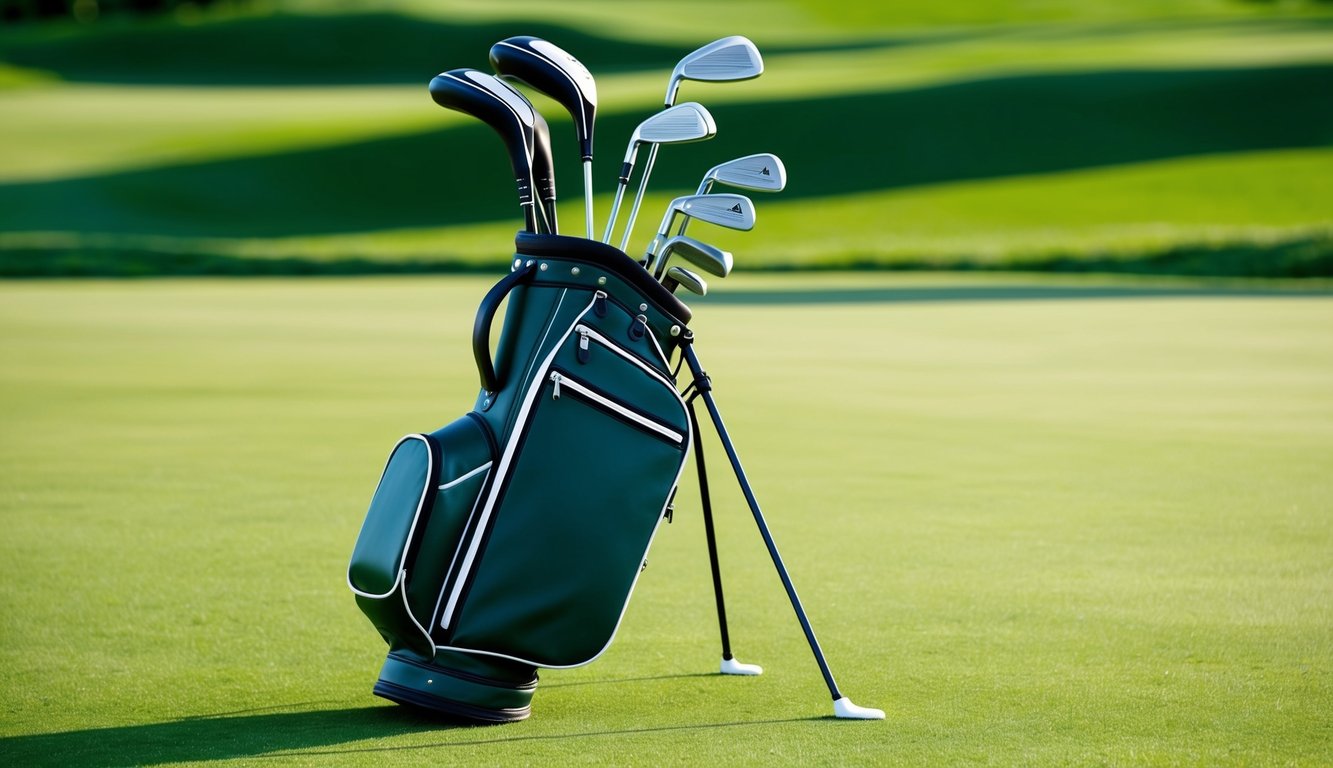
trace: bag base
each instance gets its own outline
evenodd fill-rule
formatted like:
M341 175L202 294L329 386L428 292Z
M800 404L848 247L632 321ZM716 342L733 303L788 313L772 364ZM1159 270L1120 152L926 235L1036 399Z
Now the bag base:
M402 649L390 651L373 690L374 694L399 704L474 723L501 723L521 721L531 716L530 702L538 682L535 667L466 654L439 652L431 662Z

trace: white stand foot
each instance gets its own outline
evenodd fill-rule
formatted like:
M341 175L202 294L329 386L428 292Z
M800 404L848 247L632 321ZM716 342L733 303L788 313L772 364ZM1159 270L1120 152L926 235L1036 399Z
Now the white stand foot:
M720 667L720 673L726 675L754 676L761 675L763 671L761 666L752 664L748 664L742 663L733 657L732 659L722 659Z
M834 701L834 709L835 717L842 719L879 720L886 718L883 710L858 706L845 696Z

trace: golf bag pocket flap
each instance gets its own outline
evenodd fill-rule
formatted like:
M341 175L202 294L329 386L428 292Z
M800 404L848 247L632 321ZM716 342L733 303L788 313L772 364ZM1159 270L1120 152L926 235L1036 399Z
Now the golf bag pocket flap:
M360 597L382 599L389 597L402 580L415 533L424 526L424 520L429 517L439 480L440 464L440 446L431 436L417 434L402 437L391 453L373 497L356 543L348 571L348 584Z

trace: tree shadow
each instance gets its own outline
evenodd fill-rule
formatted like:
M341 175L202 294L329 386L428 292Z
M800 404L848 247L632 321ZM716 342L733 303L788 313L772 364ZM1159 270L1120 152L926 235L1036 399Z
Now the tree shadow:
M501 21L471 24L446 22L387 13L303 15L277 14L191 24L162 20L102 28L61 27L6 34L2 59L14 65L46 70L72 82L207 86L234 85L271 86L374 84L423 84L438 71L468 66L489 72L488 51L495 41L521 33L556 40L589 67L602 71L648 68L671 69L683 51L676 47L593 35L571 26L540 22Z
M948 182L1036 174L1217 153L1328 146L1333 138L1333 82L1333 65L1242 69L1090 72L1002 77L909 90L776 102L721 105L714 112L720 129L716 140L687 149L669 147L662 152L653 181L654 190L693 189L705 167L761 149L781 155L792 179L781 199L787 202ZM519 220L517 200L500 141L482 124L467 123L454 128L317 149L50 181L0 185L0 231L51 231L231 237L264 237L355 232ZM630 134L639 116L612 114L599 124L601 190L612 190L617 169L606 141ZM577 152L556 151L557 179L566 179L565 197L577 197L580 188ZM557 126L557 147L565 147L567 126ZM422 87L423 109L436 109Z
M429 720L405 708L394 706L372 706L353 708L296 712L247 712L186 718L156 723L0 738L0 754L12 766L61 765L101 768L251 757L271 752L326 747L364 740L460 726Z
M753 290L724 292L690 299L690 304L739 305L806 305L986 302L1204 298L1327 298L1333 294L1333 290L1292 290L1215 286L1074 286L1040 285L962 285L958 286L905 286L901 287L794 290Z
M113 768L215 760L308 757L358 753L371 754L538 741L550 741L706 729L716 729L812 721L825 718L802 718L689 724L548 734L526 734L501 727L445 721L402 706L370 706L345 709L271 713L270 708L184 718L165 722L0 738L0 754L13 766L59 765L86 768ZM414 734L459 730L475 733L475 738L455 738L425 743L356 746L355 742Z

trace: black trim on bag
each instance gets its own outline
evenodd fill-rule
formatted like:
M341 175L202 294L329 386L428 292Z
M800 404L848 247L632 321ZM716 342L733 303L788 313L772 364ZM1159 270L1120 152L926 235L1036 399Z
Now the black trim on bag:
M554 235L541 235L518 231L515 241L516 252L521 256L562 258L583 261L613 272L616 276L644 295L667 315L685 325L693 316L688 306L659 283L643 266L619 249L604 243L577 237Z
M466 415L476 424L486 440L492 462L498 461L499 449L498 443L487 421L479 414L474 411L470 411Z

